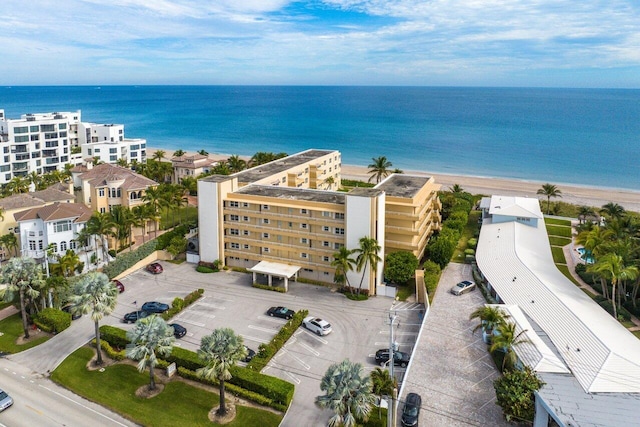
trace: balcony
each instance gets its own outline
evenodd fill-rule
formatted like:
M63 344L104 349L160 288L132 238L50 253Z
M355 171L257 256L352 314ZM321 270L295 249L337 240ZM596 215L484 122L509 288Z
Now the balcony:
M12 171L15 172L27 171L28 169L28 162L24 162L20 163L13 163L12 166Z

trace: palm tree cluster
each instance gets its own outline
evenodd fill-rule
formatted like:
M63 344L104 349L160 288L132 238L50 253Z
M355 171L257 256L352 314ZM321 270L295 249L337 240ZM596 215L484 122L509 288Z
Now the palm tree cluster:
M3 185L1 193L2 197L6 197L14 194L25 193L29 191L30 185L34 187L36 191L43 190L57 183L67 182L71 177L71 173L72 165L68 163L63 171L57 170L43 174L39 174L34 171L27 175L23 176L14 176L10 181Z
M548 183L543 184L541 188L537 190L537 194L542 195L547 197L547 215L549 215L551 211L550 208L550 199L557 197L562 197L562 191L555 185Z
M594 262L586 267L587 271L595 275L600 283L603 297L611 301L613 308L613 314L617 319L617 314L621 305L628 305L634 309L638 309L638 292L640 288L640 220L635 216L628 214L623 207L615 203L606 203L598 213L604 217L604 221L598 224L589 221L585 222L578 227L579 232L575 242L582 245L590 253ZM609 294L609 284L612 288Z
M362 276L357 291L359 296L368 266L372 266L374 276L377 272L377 266L381 259L379 255L381 248L376 239L369 237L362 237L359 241L359 247L355 249L350 250L343 246L337 252L333 254L334 259L331 264L336 269L334 275L334 282L342 286L346 286L351 290L351 285L348 280L347 273L355 268L357 272L362 272ZM357 254L356 258L352 258L353 254Z

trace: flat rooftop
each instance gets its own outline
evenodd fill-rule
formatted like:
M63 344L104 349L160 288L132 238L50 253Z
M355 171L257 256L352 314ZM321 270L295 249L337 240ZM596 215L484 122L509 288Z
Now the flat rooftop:
M315 202L337 204L344 204L346 193L335 192L323 190L317 190L297 188L260 185L250 185L242 188L233 193L229 194L229 198L232 199L234 194L252 195L289 200L311 201Z
M261 165L237 173L231 176L237 177L239 183L252 183L269 177L273 175L304 164L326 155L336 152L338 150L321 150L311 149Z
M426 176L420 176L401 174L392 174L374 188L384 191L387 195L392 197L411 198L415 197L417 194L432 177Z

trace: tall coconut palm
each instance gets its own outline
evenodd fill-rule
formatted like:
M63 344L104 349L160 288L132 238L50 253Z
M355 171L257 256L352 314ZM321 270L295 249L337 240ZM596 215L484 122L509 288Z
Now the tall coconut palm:
M456 183L457 184L453 184L449 189L450 192L455 193L463 193L464 191L463 187L460 185Z
M103 361L102 356L100 338L99 322L103 317L111 314L115 308L117 302L118 290L105 274L100 272L92 271L81 277L76 283L74 287L74 294L71 299L73 306L74 313L83 314L90 314L94 324L97 356L95 364L102 365Z
M499 326L504 323L508 316L498 307L494 305L484 305L471 313L469 320L477 319L480 320L479 324L473 329L473 333L482 327L486 343L490 343L494 331Z
M241 336L235 334L233 330L229 328L221 328L213 330L212 334L202 337L198 357L207 365L196 371L197 375L208 380L216 380L219 382L220 398L220 406L217 412L220 415L225 415L227 411L225 400L225 381L232 378L230 370L237 362L245 358L247 354L246 348L243 344L243 340Z
M328 420L328 427L342 426L347 427L354 427L357 420L366 420L370 414L372 406L375 400L375 396L372 391L372 381L370 376L362 376L363 366L359 363L354 363L347 359L339 363L331 365L322 378L320 388L325 394L316 397L315 403L319 408L332 410L335 414Z
M379 396L381 402L383 395L392 396L394 388L398 387L397 379L391 377L390 373L387 369L383 369L378 367L372 371L370 375L372 382L372 392ZM379 418L381 414L381 409L382 405L379 405Z
M148 220L153 219L153 216L151 216L151 211L148 205L139 205L132 208L132 213L136 220L137 226L142 228L142 238L144 244L146 233L146 227Z
M596 274L611 282L612 286L612 293L611 298L613 306L613 315L617 320L617 307L619 304L619 297L616 288L620 281L634 280L638 277L639 271L637 266L633 265L627 265L624 261L623 257L615 253L607 253L598 258L595 263L588 267L587 270Z
M231 172L233 173L241 171L245 169L247 165L246 161L242 159L237 155L232 155L232 156L228 158L226 162Z
M526 333L526 329L516 333L517 328L515 322L505 322L497 326L497 333L493 338L490 348L490 352L501 351L504 353L502 368L503 372L505 371L514 369L517 361L517 356L514 348L525 343L530 343L531 341L522 336Z
M555 185L549 183L543 184L541 188L537 190L537 194L547 196L547 215L551 214L550 213L550 199L553 197L562 197L562 191Z
M142 199L146 204L150 217L154 222L154 237L157 237L158 222L160 218L160 210L164 205L164 201L161 188L159 187L148 187Z
M370 266L370 269L374 277L376 276L378 263L382 260L379 254L381 248L376 239L369 237L362 237L359 241L359 247L353 251L358 254L356 260L357 272L362 272L362 276L358 288L358 296L359 294L366 274L367 266Z
M626 213L625 208L618 204L613 202L609 202L601 207L599 212L607 218L607 220L619 219L623 217Z
M202 150L198 150L197 153L201 155L208 156L209 153L204 149L200 149Z
M113 230L115 225L110 214L106 212L95 212L89 219L87 222L88 231L93 235L97 236L101 243L102 251L102 256L103 262L108 259L108 236L113 236L114 234Z
M162 318L153 313L153 315L140 319L136 322L135 327L127 332L127 337L131 343L127 345L126 354L128 358L139 361L137 368L139 372L143 372L148 366L150 378L149 390L155 390L156 386L154 372L154 368L157 364L157 354L165 358L171 354L175 340L173 328Z
M119 205L113 207L110 213L112 221L114 224L115 236L118 242L118 246L124 246L130 242L132 233L132 228L138 224L138 220L132 211L128 208L124 206Z
M158 162L161 162L165 157L166 152L164 150L158 149L160 150L156 150L153 154L152 159Z
M324 179L323 183L326 185L326 189L328 190L332 188L332 187L335 183L335 178L332 176L330 176L325 179Z
M86 264L87 268L90 264L89 252L86 247L90 247L91 237L93 236L89 229L86 225L80 229L77 233L74 239L76 242L78 247L82 249L85 253L86 259Z
M40 295L42 290L46 283L42 268L32 258L24 257L16 257L9 260L2 268L0 272L0 278L1 282L7 285L3 295L5 301L12 301L15 293L19 295L20 306L24 335L25 340L29 338L29 332L26 307L27 307L27 298L33 301Z
M17 238L15 234L10 232L0 237L0 244L5 247L7 253L10 253L12 249L15 257L16 255L17 257L18 246L18 242Z
M185 155L187 153L184 150L180 149L178 149L173 153L173 157L181 157Z
M587 218L595 216L595 212L593 208L585 205L581 206L579 206L578 211L578 217L580 224L586 222Z
M392 167L392 163L384 156L381 156L376 158L372 158L372 163L368 165L369 170L368 172L371 176L368 181L369 182L375 179L375 182L378 183L384 178L390 174L390 168Z
M351 257L355 251L349 250L343 246L338 251L333 254L334 259L331 263L331 267L335 267L334 282L343 286L346 284L350 289L351 286L347 277L348 272L353 271L356 266L356 260Z

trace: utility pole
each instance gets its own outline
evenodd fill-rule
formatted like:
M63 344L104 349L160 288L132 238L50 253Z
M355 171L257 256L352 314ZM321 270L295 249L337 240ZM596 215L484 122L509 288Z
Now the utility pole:
M390 311L389 314L390 335L389 350L389 370L391 379L394 380L395 353L396 349L396 345L394 339L394 331L393 326L397 316L396 314ZM396 427L396 410L397 388L394 387L393 392L391 398L391 405L388 405L388 427Z

